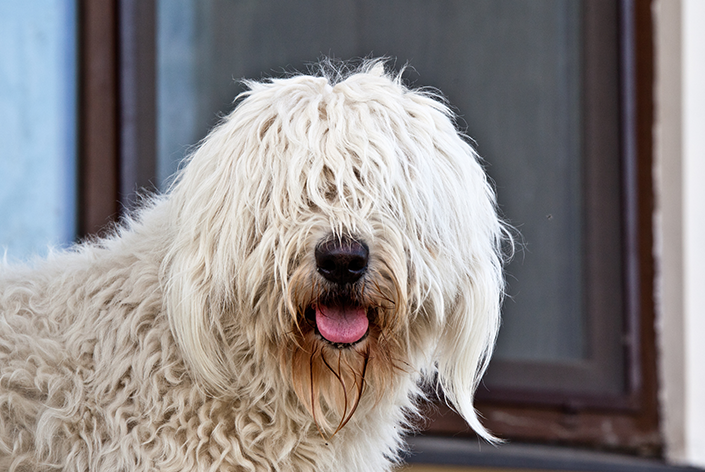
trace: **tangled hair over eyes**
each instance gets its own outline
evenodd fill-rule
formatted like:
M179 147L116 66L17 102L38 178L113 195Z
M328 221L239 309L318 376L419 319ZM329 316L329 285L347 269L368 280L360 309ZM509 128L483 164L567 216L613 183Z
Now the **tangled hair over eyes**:
M372 403L416 375L438 380L445 397L482 437L492 438L479 421L472 404L475 388L489 361L499 325L499 310L503 289L501 246L507 234L497 215L494 192L471 145L455 128L453 112L434 92L405 88L400 76L385 73L384 61L366 61L354 72L326 65L323 76L298 76L250 83L237 107L199 146L173 188L170 202L176 235L163 264L167 307L172 330L198 382L213 393L231 391L239 353L246 352L265 364L276 349L279 369L324 435L334 434L370 396ZM370 264L357 296L370 311L370 332L364 340L340 350L321 339L305 314L319 299L330 296L332 288L320 283L312 253L322 239L353 234L370 246Z

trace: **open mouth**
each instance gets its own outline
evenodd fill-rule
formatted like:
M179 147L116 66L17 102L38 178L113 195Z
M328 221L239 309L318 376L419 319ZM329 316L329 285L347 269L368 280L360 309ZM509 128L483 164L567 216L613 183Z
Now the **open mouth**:
M367 314L367 309L361 306L335 302L328 304L317 304L312 306L309 310L310 315L315 321L317 331L323 339L339 347L347 347L364 339L368 333L369 327L369 320Z

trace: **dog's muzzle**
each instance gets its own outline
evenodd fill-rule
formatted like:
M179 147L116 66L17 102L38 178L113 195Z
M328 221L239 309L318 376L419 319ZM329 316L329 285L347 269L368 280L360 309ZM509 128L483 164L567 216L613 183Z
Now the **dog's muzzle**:
M315 250L315 258L318 273L332 285L331 294L338 294L321 299L314 305L316 326L321 336L329 342L340 345L350 345L363 339L367 333L369 327L368 308L350 294L357 292L351 287L361 279L367 270L369 258L369 248L362 242L345 236L340 238L329 238L318 245Z

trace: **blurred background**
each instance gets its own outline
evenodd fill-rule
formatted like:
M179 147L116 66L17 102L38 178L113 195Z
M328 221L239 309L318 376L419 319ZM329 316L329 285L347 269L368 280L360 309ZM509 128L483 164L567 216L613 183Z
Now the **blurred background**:
M141 194L165 191L181 160L234 105L243 79L266 79L311 70L322 57L346 60L387 56L390 69L401 70L409 87L437 87L459 115L458 127L470 137L496 187L501 213L521 234L517 254L507 268L508 291L496 353L478 393L478 407L489 429L511 442L498 448L481 446L461 420L441 403L429 406L429 420L412 440L411 470L524 470L675 470L675 465L705 465L705 412L695 399L705 392L705 376L697 366L705 357L696 336L705 334L705 302L696 287L704 279L693 268L705 260L696 236L705 217L697 202L705 201L696 179L705 177L703 141L705 39L695 19L705 20L705 3L698 0L135 0L30 0L23 2L0 1L0 246L9 262L25 261L105 231L105 227L138 206Z

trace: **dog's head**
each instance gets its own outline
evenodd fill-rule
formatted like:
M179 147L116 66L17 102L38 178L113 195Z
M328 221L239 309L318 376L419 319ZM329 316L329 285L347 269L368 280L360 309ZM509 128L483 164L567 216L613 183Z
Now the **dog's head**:
M411 376L437 377L447 398L478 433L490 437L478 421L472 403L475 386L487 363L498 329L502 286L500 247L503 231L495 210L494 194L472 148L456 131L451 111L432 93L405 88L399 76L386 75L383 63L372 61L346 76L299 76L250 84L237 108L198 146L168 197L174 234L163 271L167 308L174 334L197 381L214 393L246 388L243 378L264 388L283 385L293 392L323 432L332 434L349 420L358 405L373 404L402 385Z

